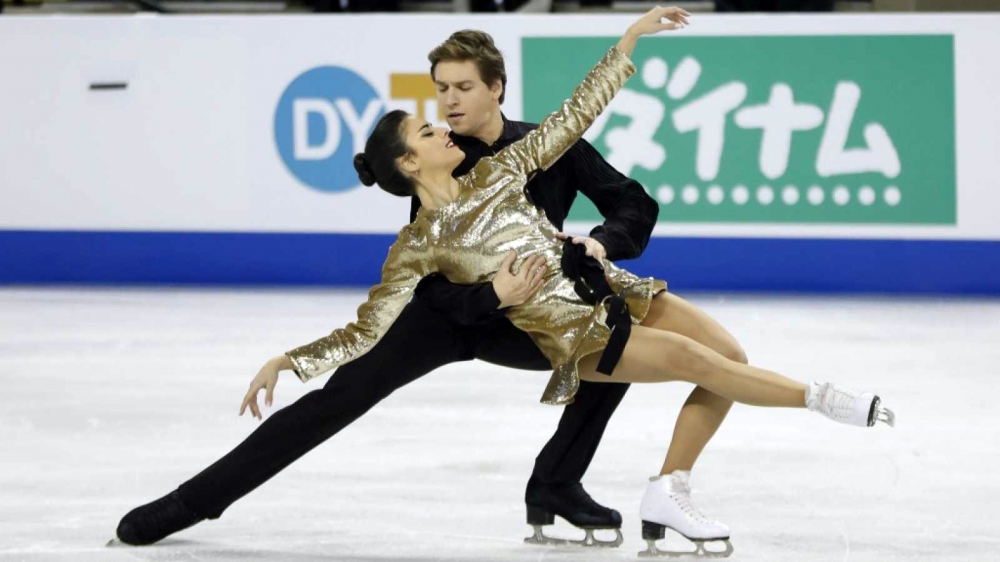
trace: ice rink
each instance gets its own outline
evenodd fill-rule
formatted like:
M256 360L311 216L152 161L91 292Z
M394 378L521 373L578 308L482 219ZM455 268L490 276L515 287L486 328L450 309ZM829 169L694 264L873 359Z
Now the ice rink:
M347 324L365 293L339 290L69 289L0 288L0 374L4 403L0 414L0 559L42 561L267 561L636 560L640 548L638 507L648 477L659 470L677 411L692 387L684 382L632 388L613 419L584 483L594 498L623 512L625 543L620 549L601 551L525 546L523 491L536 454L554 430L562 409L538 404L548 374L512 371L476 362L453 365L398 391L366 416L229 509L221 519L201 524L149 548L104 548L123 513L166 493L238 444L259 422L236 414L247 385L264 360ZM706 310L738 337L753 363L802 380L829 380L878 392L898 416L897 428L862 429L838 425L810 412L735 406L693 472L694 499L705 512L731 526L736 561L983 561L1000 559L999 411L995 402L1000 360L1000 300L970 300L683 295ZM276 388L276 409L325 383L325 377L305 385L286 372ZM551 534L573 534L561 525Z

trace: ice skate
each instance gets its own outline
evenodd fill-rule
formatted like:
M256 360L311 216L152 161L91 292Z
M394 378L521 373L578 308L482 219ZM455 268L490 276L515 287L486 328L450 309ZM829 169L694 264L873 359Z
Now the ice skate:
M870 427L881 421L893 428L895 424L895 415L891 410L881 405L880 397L871 393L857 393L839 387L831 383L823 383L811 382L806 392L806 405L808 409L822 414L828 418L841 423L862 427Z
M691 472L678 470L668 475L652 478L641 503L640 513L642 520L642 535L647 544L647 550L639 552L639 557L696 558L720 558L730 556L734 550L729 540L730 532L727 526L703 515L691 502L689 480ZM694 543L696 549L687 551L674 551L662 549L656 545L656 541L665 537L665 531L668 527ZM705 543L720 541L725 545L724 550L710 550L705 548Z
M134 509L123 517L116 531L117 538L110 541L106 546L116 546L129 545L138 546L152 544L174 533L192 526L205 519L189 509L182 501L178 492L175 491L159 499Z
M622 520L620 513L615 510L602 506L592 499L578 482L570 485L552 486L542 484L533 477L529 480L525 498L527 510L527 523L533 527L533 535L526 538L524 543L542 545L568 545L572 546L613 548L622 545L623 539L620 529ZM544 526L553 524L556 515L584 531L586 536L582 539L564 539L546 536L542 530ZM597 530L614 530L615 538L611 540L604 540L594 536Z

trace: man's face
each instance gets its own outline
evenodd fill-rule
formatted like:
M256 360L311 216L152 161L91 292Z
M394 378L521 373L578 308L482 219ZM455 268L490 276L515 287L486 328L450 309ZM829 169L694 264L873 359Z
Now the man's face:
M503 87L498 80L492 87L483 82L477 67L473 61L442 61L435 66L434 79L437 89L437 99L439 107L443 109L448 124L455 133L465 136L475 136L477 132L488 123L499 110L499 98Z

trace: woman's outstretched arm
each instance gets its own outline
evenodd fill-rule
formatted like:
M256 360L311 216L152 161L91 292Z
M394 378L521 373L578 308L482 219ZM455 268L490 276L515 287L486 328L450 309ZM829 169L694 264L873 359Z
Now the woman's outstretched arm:
M368 352L384 335L409 301L419 281L435 269L428 255L426 240L410 226L401 231L400 236L390 249L382 270L382 281L370 290L368 300L359 307L357 321L324 337L286 353L297 376L304 382L321 375Z
M687 12L678 8L661 8L657 7L645 14L630 27L619 41L591 71L569 99L563 103L561 108L547 117L538 128L499 153L494 159L497 164L505 165L527 176L538 170L546 170L581 138L583 134L606 107L636 69L630 58L639 37L664 31L678 29L687 23Z
M437 269L429 258L426 239L411 226L404 228L390 250L382 270L382 281L371 289L367 301L359 307L357 321L324 337L267 361L251 382L240 408L240 416L248 409L255 418L263 420L257 399L260 390L266 390L265 405L272 405L274 390L281 371L292 370L304 382L361 356L370 351L386 333L407 304L420 280Z

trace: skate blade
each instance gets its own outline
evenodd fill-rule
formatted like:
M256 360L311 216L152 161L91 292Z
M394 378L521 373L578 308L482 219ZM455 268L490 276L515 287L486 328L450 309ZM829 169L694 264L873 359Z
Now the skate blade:
M735 551L729 539L714 539L710 540L690 539L695 545L695 550L691 551L672 551L658 548L656 544L656 540L646 538L647 550L638 552L638 556L644 558L656 557L659 558L688 558L692 559L711 558L725 558L730 556ZM717 551L707 550L704 546L706 542L710 543L723 541L726 547L724 551Z
M615 540L602 540L597 538L594 534L595 529L583 529L585 532L585 538L581 540L568 539L564 539L546 536L543 531L541 525L532 525L533 529L533 535L524 539L525 544L553 546L569 546L589 548L618 548L623 542L623 536L619 528L607 529L608 530L614 530L616 534Z
M880 421L887 424L891 427L895 427L895 415L891 410L887 408L879 405L876 409L876 413L875 420L876 422Z
M118 538L113 538L106 543L105 547L114 548L128 546Z

